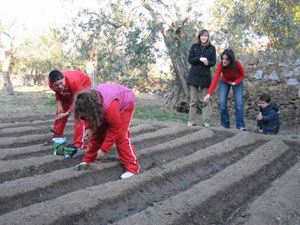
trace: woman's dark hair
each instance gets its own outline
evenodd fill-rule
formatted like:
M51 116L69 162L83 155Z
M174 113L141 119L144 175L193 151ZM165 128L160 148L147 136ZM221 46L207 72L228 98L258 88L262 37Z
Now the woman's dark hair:
M94 131L96 131L99 126L101 125L103 118L103 111L102 113L103 105L103 100L102 96L99 92L94 89L90 89L81 92L77 94L76 98L74 112L76 121L77 119L78 121L83 113L89 124L90 124Z
M49 78L49 80L52 84L58 80L60 80L64 78L63 74L58 70L54 70L50 72L49 75L48 80Z
M230 49L226 49L222 52L221 56L221 60L223 60L223 56L226 55L230 61L230 64L229 65L233 73L234 71L235 73L236 67L236 62L234 52ZM223 62L222 65L222 72L225 72L225 68L226 69L223 65Z
M201 44L200 36L204 35L205 34L209 35L208 36L208 38L206 44L207 46L210 42L210 38L208 30L204 29L202 29L199 33L197 37L197 42Z
M263 101L267 103L270 103L271 99L270 95L266 93L263 93L259 98L259 100Z

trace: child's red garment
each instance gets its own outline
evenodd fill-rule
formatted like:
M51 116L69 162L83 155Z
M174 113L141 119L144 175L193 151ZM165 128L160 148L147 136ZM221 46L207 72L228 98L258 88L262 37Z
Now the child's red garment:
M103 123L94 133L90 138L89 143L89 149L83 159L83 162L91 163L97 160L97 153L100 148L104 152L108 152L115 143L116 145L120 161L125 167L127 172L128 171L136 174L139 173L140 168L135 149L130 139L130 133L129 128L134 112L135 100L134 93L129 89L121 85L115 84L104 84L96 87L95 89L100 92L103 98ZM86 127L89 127L88 122Z
M62 102L63 111L65 112L69 111L72 112L74 108L74 102L76 94L81 91L91 88L92 86L89 76L88 76L83 73L79 71L61 71L65 79L65 86L62 94L58 93L50 82L48 83L50 88L56 93L56 100ZM83 121L79 121L79 122L74 124L74 147L85 148L83 145L83 135L85 130ZM63 118L54 122L54 129L57 134L54 134L53 138L58 137L64 137L63 132L69 116ZM58 115L58 111L56 111L56 115Z
M239 61L236 61L236 69L234 73L232 71L229 65L227 67L223 73L222 72L222 62L219 63L216 70L214 77L208 91L208 94L211 95L213 94L214 90L218 83L221 75L223 82L224 81L226 83L231 82L235 82L236 85L240 84L244 79L245 78L245 74L244 69ZM222 73L222 77L221 74L221 72Z

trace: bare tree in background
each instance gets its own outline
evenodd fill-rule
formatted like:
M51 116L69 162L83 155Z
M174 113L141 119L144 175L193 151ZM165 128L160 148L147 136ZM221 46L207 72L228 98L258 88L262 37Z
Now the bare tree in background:
M8 38L9 42L8 46L2 42L2 38L0 41L1 41L1 45L4 51L4 59L2 65L3 87L2 91L3 93L8 95L12 95L14 92L13 86L11 81L10 76L9 68L12 60L13 54L13 37L9 34L6 32L4 32L0 27L0 33L1 37L5 36Z

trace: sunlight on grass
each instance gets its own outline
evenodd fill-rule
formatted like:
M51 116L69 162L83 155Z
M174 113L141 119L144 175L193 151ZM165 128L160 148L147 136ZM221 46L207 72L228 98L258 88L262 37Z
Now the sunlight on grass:
M134 118L139 119L143 119L162 120L168 120L182 122L187 122L188 120L188 115L186 114L177 112L172 110L166 109L159 105L146 105L144 106L137 106L135 110Z
M18 87L14 87L14 91L19 92L38 92L53 93L52 89L51 91L49 87L50 86L16 86Z
M23 114L29 115L32 114L41 114L39 113L48 114L52 114L55 110L57 104L45 104L52 100L53 98L55 102L55 100L53 91L49 92L48 93L49 87L45 86L18 86L14 88L14 95L8 95L0 94L0 105L2 105L0 115L5 116L9 115L12 116L19 116Z

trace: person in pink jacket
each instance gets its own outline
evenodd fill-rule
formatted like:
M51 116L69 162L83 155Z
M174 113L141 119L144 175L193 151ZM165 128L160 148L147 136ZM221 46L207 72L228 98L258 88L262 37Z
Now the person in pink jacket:
M140 167L134 146L130 138L129 126L133 116L135 105L135 94L128 88L118 84L103 84L92 89L81 92L77 95L75 106L75 118L84 120L87 128L85 135L85 139L89 139L89 147L81 163L74 168L79 169L86 168L90 164L105 157L106 154L112 147L115 143L117 149L120 161L125 167L126 171L120 176L121 179L128 178L139 173Z

